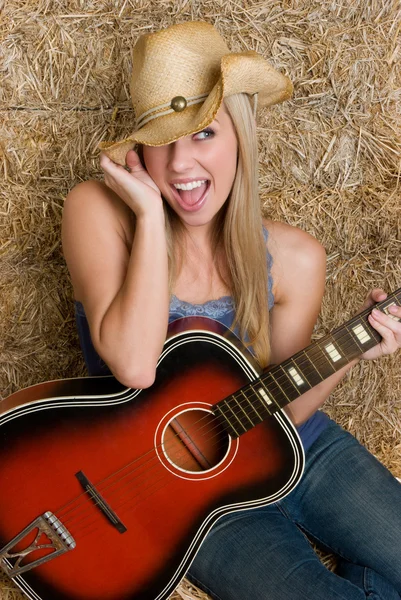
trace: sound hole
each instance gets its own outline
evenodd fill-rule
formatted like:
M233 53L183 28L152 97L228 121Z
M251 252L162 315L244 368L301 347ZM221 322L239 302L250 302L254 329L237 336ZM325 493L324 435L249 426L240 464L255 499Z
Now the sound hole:
M204 410L192 409L181 413L171 420L165 430L163 437L163 449L168 461L185 472L197 472L208 471L220 463L224 458L228 451L230 439L227 433L213 414Z

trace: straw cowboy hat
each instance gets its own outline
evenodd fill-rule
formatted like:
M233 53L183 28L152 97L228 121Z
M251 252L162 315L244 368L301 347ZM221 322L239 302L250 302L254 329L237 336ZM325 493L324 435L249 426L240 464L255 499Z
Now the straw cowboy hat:
M133 50L133 67L130 88L136 119L135 130L130 136L117 142L104 142L98 145L102 151L114 161L124 166L127 152L137 144L152 146L165 145L192 133L199 132L213 121L220 107L224 97L241 92L254 96L255 105L265 107L284 101L291 96L293 89L291 81L275 69L260 55L254 51L232 53L216 29L208 22L190 21L174 25L160 31L140 36Z

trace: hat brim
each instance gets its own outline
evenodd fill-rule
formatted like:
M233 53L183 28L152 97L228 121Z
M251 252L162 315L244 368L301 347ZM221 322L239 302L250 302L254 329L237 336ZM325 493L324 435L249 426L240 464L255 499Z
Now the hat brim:
M241 92L251 95L258 93L258 107L264 107L280 103L292 96L293 88L290 79L276 70L261 56L252 50L244 53L231 53L222 57L221 64L221 76L206 99L201 105L197 104L187 107L183 112L174 112L155 118L147 123L139 130L134 132L128 137L117 142L101 142L98 147L113 161L124 166L127 152L137 144L152 146L159 146L171 143L181 138L204 129L213 121L222 103L224 97Z

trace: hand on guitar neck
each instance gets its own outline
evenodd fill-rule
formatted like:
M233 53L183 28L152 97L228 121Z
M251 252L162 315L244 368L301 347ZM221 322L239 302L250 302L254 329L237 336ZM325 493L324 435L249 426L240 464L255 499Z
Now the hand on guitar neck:
M387 307L383 312L374 308L368 317L370 325L380 334L382 339L378 344L360 356L362 360L373 360L385 355L393 354L401 345L401 307L394 302ZM386 300L387 294L381 288L374 288L368 295L361 309L361 312L371 307L375 304Z

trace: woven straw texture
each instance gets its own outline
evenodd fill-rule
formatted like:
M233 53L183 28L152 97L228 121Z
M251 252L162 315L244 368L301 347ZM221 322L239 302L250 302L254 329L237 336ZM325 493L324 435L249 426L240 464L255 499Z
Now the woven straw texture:
M277 71L261 56L255 52L231 53L219 34L211 24L197 21L176 24L155 34L148 34L141 37L133 49L133 69L130 86L131 96L135 114L139 122L142 115L153 110L151 120L128 137L116 144L104 143L100 146L112 160L125 166L125 155L135 142L153 146L168 144L182 136L201 130L212 122L225 96L240 92L251 94L258 93L259 106L269 106L290 97L293 89L289 79ZM166 104L177 96L192 98L206 93L208 97L203 102L181 112L165 115Z
M0 145L1 167L0 252L0 388L3 398L18 389L42 381L85 374L74 323L72 293L60 246L60 222L65 195L76 183L91 178L101 178L97 146L100 141L124 139L133 131L135 117L129 95L132 45L141 34L187 20L200 19L215 24L233 52L254 50L267 57L273 66L294 81L294 96L285 103L261 111L258 121L261 205L266 216L296 225L318 237L328 251L327 288L314 339L344 322L357 310L371 287L400 288L401 64L401 6L394 0L357 0L351 3L325 0L246 0L167 1L141 0L9 0L1 6L2 16L0 23L2 74L0 93ZM325 410L359 438L394 474L401 477L401 375L399 354L359 365L343 380L327 402ZM0 576L0 600L15 600L23 598L13 584ZM174 600L207 597L185 583L174 595ZM333 558L321 556L331 567Z

